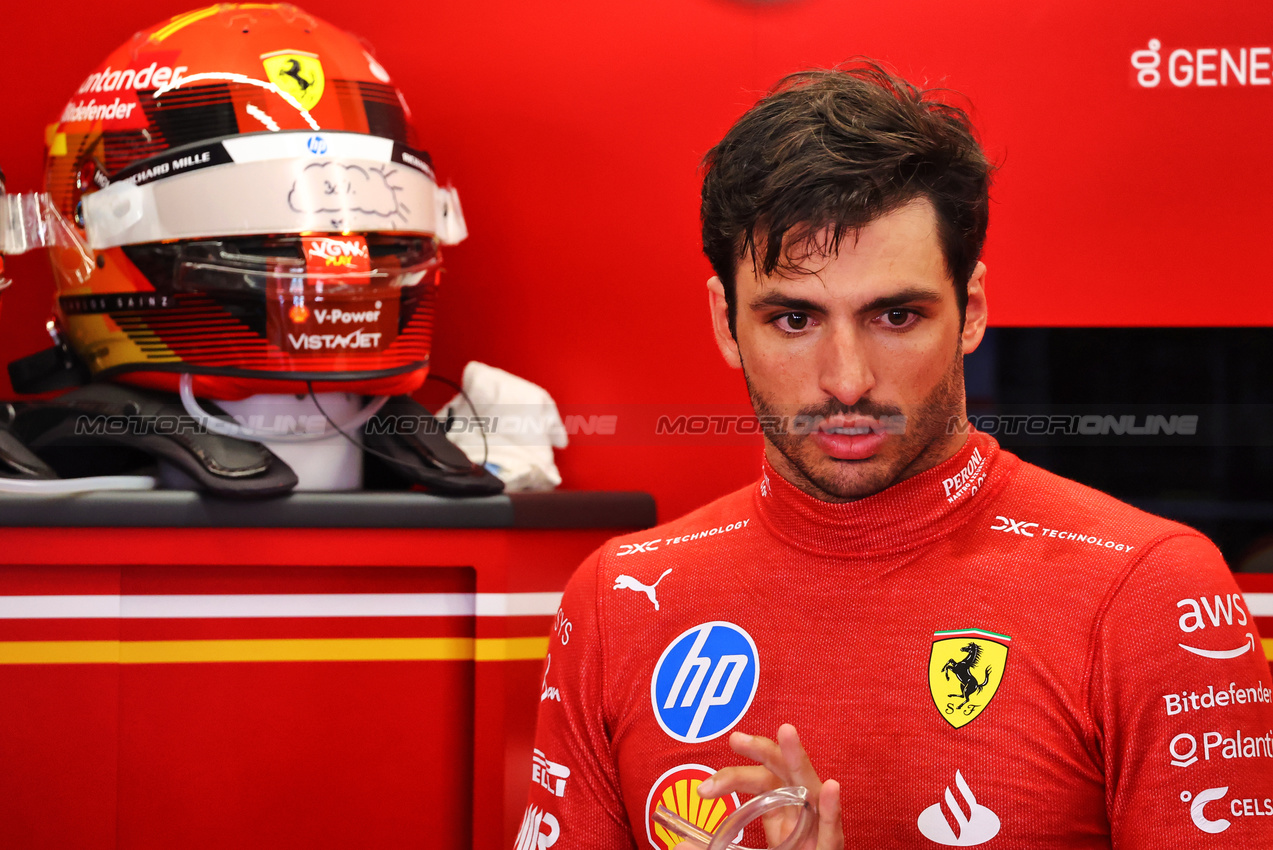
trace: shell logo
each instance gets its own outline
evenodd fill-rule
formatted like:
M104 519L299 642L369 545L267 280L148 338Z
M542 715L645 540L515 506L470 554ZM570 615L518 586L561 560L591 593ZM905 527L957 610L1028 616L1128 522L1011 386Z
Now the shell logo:
M700 783L714 774L715 770L704 765L686 764L669 769L651 786L646 805L646 819L647 837L654 850L673 850L684 839L655 822L653 817L656 806L660 803L677 814L707 831L713 832L727 816L739 808L740 800L736 794L713 800L699 797L697 790ZM735 841L741 840L741 832Z

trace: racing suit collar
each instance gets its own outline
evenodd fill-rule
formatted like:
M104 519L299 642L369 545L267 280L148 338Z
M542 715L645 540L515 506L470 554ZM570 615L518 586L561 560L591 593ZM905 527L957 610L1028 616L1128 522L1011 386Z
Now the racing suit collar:
M889 553L914 548L952 531L975 515L974 506L1005 483L1020 462L1014 455L1002 451L994 437L972 429L966 443L955 455L935 467L861 500L845 503L828 503L809 496L781 477L766 460L762 460L762 477L754 489L757 511L769 532L791 545L819 555L850 557Z

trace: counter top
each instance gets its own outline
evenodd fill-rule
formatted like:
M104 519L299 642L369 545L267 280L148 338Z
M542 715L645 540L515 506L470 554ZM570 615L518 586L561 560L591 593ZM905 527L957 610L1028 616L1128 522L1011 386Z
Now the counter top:
M85 527L172 528L176 527L263 528L515 528L527 529L646 528L657 523L654 497L645 492L569 491L518 493L472 498L447 497L415 492L305 492L267 500L233 501L208 496L192 491L159 490L128 492L102 492L60 496L0 495L0 527L74 528Z

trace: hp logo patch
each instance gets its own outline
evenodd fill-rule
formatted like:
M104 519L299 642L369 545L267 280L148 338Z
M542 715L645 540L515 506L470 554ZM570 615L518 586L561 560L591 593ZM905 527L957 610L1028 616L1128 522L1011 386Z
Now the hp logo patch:
M313 136L308 139L307 144L308 149L311 153L320 155L326 153L328 149L327 141L322 136Z
M661 655L651 680L651 695L655 716L663 730L676 740L688 743L708 741L726 733L743 717L752 703L758 685L758 651L750 635L736 624L718 621L703 624L690 629L673 640Z

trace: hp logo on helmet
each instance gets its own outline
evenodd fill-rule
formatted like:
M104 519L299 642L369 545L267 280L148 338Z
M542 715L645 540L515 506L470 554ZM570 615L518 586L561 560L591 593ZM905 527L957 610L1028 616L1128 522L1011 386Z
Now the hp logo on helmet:
M755 695L758 682L758 652L750 635L736 624L718 621L695 626L677 637L662 653L651 680L651 698L656 718L665 732L675 739L687 743L708 741L728 732L747 712Z
M327 141L322 137L316 135L309 138L307 144L308 149L312 154L321 155L326 153L328 149Z

